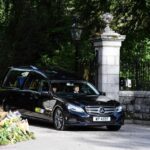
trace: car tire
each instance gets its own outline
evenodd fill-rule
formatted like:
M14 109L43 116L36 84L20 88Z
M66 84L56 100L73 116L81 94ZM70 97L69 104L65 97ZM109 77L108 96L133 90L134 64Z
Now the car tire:
M121 126L122 125L108 125L107 128L109 131L116 131L120 130Z
M2 103L2 107L5 112L11 111L10 110L10 106L6 103L6 99L4 99Z
M65 130L65 120L62 109L58 108L56 108L55 112L54 110L53 120L54 126L56 130Z

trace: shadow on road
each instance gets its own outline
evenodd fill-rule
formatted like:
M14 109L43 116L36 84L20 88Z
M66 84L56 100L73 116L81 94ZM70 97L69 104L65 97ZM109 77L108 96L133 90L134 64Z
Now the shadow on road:
M78 127L67 127L66 131L73 131L77 132L80 131L78 132L83 131L109 131L105 128L107 127L80 127L76 126ZM34 120L28 120L30 125L37 126L43 128L50 128L51 130L55 130L54 125L52 123L40 121Z

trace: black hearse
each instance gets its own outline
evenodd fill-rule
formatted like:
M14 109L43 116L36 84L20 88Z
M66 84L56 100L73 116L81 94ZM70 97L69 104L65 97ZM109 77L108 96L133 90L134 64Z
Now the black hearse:
M106 126L110 130L119 130L124 122L124 113L122 107L117 101L110 99L100 92L90 83L86 81L77 79L77 78L70 74L66 74L61 71L50 69L40 69L34 66L27 67L10 67L4 79L0 92L3 98L2 104L4 111L14 110L18 110L21 112L22 116L27 118L53 122L54 125L57 130L64 130L68 126Z

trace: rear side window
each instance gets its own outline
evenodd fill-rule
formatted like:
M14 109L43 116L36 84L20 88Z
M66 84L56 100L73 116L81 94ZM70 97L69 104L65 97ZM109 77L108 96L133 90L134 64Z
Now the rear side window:
M35 73L31 73L28 78L25 82L24 87L23 88L27 90L39 91L40 87L41 79L42 81L42 76L39 75Z
M14 71L10 71L6 77L3 85L4 87L13 88L19 88L23 86L21 85L23 85L25 80L27 77L29 73L30 72L25 71L21 71L13 70Z

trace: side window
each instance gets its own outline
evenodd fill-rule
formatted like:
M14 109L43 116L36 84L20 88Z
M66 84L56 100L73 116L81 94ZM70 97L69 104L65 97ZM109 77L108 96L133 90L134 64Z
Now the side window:
M83 84L81 88L81 92L87 94L91 95L96 93L88 86L89 85Z
M6 79L6 80L3 86L5 87L14 88L18 88L22 87L25 81L25 80L27 77L29 73L29 72L24 71L12 70L14 71L10 71L7 78Z
M42 79L41 76L40 76L36 74L32 74L34 73L30 74L24 85L24 89L36 91L39 91L40 85Z
M48 92L50 88L49 85L48 81L44 80L42 80L41 83L41 91L46 92Z

